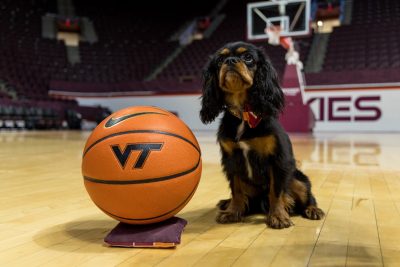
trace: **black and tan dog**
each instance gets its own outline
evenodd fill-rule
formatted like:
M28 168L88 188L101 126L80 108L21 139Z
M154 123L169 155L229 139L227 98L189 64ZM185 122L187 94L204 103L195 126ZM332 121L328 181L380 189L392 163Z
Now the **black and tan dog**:
M232 195L230 199L219 201L219 212L216 219L218 223L230 223L242 221L247 214L262 212L266 214L266 224L273 228L284 228L292 225L289 215L295 213L300 214L310 219L318 220L324 216L324 212L317 207L317 203L311 191L311 184L309 178L297 169L290 140L287 134L279 123L277 118L284 106L284 95L279 85L276 72L261 50L250 44L242 42L227 43L210 59L203 73L203 85L202 108L200 112L201 120L205 123L210 123L222 112L224 112L218 132L218 141L221 148L223 169L229 182Z

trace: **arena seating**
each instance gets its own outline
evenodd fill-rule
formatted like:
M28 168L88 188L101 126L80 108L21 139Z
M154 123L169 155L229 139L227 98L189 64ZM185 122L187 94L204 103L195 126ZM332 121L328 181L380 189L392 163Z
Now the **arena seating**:
M2 100L9 99L10 98L8 94L4 92L0 91L0 100Z
M395 23L400 21L399 12L400 14L400 2L396 0L385 0L381 1L373 0L354 0L353 8L352 21L352 25L378 25L382 23L390 22Z
M148 3L144 2L139 4L134 2L124 1L113 3L98 1L74 1L77 15L89 17L93 22L100 42L92 44L80 42L81 63L70 67L63 73L55 77L56 80L85 81L92 82L112 82L141 81L170 54L179 46L178 41L169 41L170 37L187 21L199 16L207 14L213 6L213 2L203 3L195 2L186 7L184 12L177 11L174 5L183 3L172 0L172 1L156 3Z
M47 41L41 38L41 16L55 7L50 1L31 2L6 0L8 1L2 1L0 10L0 30L2 37L0 41L0 77L14 87L18 94L23 98L42 100L47 99L47 82L54 72L66 65L64 46L60 43Z
M41 39L41 16L48 12L57 13L56 1L47 0L35 1L15 1L7 0L0 3L0 30L1 34L0 43L0 79L8 84L17 93L17 99L13 99L6 93L0 91L0 128L52 129L60 128L63 120L69 124L71 120L80 117L84 119L89 118L88 109L80 108L80 115L77 110L79 106L75 101L59 100L51 99L48 95L48 86L50 81L60 73L66 73L70 66L67 61L65 45L61 42L54 40ZM107 110L101 108L95 108L95 112L101 114Z
M75 8L78 15L87 17L93 21L95 29L99 39L97 43L92 44L83 42L79 44L81 59L81 63L70 66L62 73L58 73L55 79L60 80L97 82L118 82L134 80L141 80L158 64L174 50L178 45L178 41L170 42L166 41L169 37L182 21L173 21L165 19L165 14L160 14L161 10L157 10L152 15L149 9L143 9L128 2L111 3L100 1L75 1ZM162 25L162 31L159 31L160 22Z
M389 23L382 23L378 24L356 25L347 25L336 28L331 35L328 47L328 52L326 56L323 69L327 71L353 70L356 69L377 69L396 68L400 67L400 31L397 24Z
M367 83L390 82L400 82L399 72L400 66L400 31L398 25L400 19L398 15L400 10L400 2L395 0L378 1L370 0L355 0L353 8L352 21L351 25L343 25L334 29L330 36L327 51L324 62L322 73L310 73L306 74L307 84L326 84L345 83Z
M73 101L60 101L58 100L46 101L24 100L16 101L6 98L0 98L0 129L62 129L60 128L76 129L80 128L82 119L98 123L106 117L111 114L109 110L102 107L93 107L79 106Z

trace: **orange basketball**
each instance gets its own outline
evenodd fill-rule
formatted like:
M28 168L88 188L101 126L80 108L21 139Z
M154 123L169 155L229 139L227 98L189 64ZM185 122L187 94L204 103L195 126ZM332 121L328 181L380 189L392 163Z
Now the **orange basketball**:
M106 214L122 222L133 224L144 224L153 223L165 220L175 215L187 204L194 194L200 179L202 166L200 149L197 140L185 123L173 114L160 108L145 106L137 106L120 110L112 114L98 125L91 134L86 143L83 154L82 171L85 187L94 203Z

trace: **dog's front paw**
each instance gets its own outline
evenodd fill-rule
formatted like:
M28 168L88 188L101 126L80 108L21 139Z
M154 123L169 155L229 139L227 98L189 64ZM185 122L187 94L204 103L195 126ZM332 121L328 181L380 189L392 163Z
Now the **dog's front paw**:
M243 221L243 217L240 212L234 211L219 211L218 215L217 213L216 221L221 224L223 224L234 223Z
M226 210L228 207L231 201L231 199L223 199L219 201L216 206L220 209L218 210Z
M322 219L325 215L323 211L319 208L315 206L309 206L305 209L304 213L305 217L312 220L318 220Z
M288 228L289 227L293 225L294 225L290 219L288 215L287 216L275 214L268 214L266 218L266 224L270 227L276 229Z

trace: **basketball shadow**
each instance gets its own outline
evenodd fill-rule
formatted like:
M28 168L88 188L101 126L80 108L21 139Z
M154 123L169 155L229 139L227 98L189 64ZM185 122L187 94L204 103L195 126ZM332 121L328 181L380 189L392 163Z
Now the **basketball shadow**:
M33 237L33 241L38 245L44 248L58 251L84 253L92 253L97 251L101 247L106 246L103 240L107 235L119 222L112 219L102 219L97 215L95 216L87 216L68 222L52 226L37 233ZM183 234L188 233L200 233L214 224L216 224L215 220L216 208L202 208L204 209L191 210L175 215L188 221L188 224L185 228Z
M97 246L104 246L104 237L119 223L116 221L111 219L83 218L81 219L72 221L50 227L39 232L33 236L33 241L38 245L46 249L71 252L79 249L79 252L93 252L93 245Z

